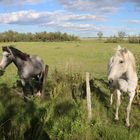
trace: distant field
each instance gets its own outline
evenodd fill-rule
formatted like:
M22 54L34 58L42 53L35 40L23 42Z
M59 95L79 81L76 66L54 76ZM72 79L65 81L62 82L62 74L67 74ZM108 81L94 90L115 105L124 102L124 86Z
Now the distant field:
M75 72L84 74L87 71L91 73L91 75L96 76L94 77L106 76L107 70L107 64L110 57L114 51L118 44L104 43L98 43L93 40L88 41L90 40L86 41L66 42L21 42L15 43L11 42L7 43L0 43L0 46L7 45L13 45L22 51L30 54L34 54L38 55L44 60L46 64L48 64L50 68L49 72L51 73L51 71L55 69L64 70L70 69ZM122 47L125 47L131 50L135 55L139 56L140 52L140 45L132 44L121 44ZM12 67L14 66L11 66L7 68L7 75L11 75L11 79L15 74L15 68ZM1 54L1 49L0 52ZM6 81L5 77L4 78Z

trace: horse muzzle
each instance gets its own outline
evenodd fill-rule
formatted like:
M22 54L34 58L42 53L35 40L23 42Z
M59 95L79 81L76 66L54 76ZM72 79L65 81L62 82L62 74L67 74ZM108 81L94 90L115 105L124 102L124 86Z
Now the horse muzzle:
M111 78L110 77L108 84L110 89L114 89L115 87L115 81Z

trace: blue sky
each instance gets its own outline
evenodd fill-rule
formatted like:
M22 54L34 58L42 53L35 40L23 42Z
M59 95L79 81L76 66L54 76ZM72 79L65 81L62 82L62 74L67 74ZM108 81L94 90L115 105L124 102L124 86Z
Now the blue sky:
M75 35L87 37L96 36L99 31L102 31L104 34L104 36L108 36L116 34L120 31L125 31L128 35L135 34L140 34L140 0L112 0L114 1L108 0L17 0L0 0L0 32L6 31L8 30L12 30L20 32L41 32L39 31L55 32L57 31L70 33Z

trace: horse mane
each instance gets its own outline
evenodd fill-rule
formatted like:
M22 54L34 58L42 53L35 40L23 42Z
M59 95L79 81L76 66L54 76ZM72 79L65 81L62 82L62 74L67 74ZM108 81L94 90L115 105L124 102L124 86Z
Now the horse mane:
M8 51L6 52L10 53L12 52L15 57L17 56L18 57L25 61L27 61L29 59L30 55L22 52L21 51L17 49L12 46L3 46L2 49L4 51ZM9 49L10 49L10 50L9 51ZM11 49L11 52L10 51Z
M130 62L131 60L132 66L134 71L136 71L136 64L134 54L133 56L132 52L128 51L128 55Z

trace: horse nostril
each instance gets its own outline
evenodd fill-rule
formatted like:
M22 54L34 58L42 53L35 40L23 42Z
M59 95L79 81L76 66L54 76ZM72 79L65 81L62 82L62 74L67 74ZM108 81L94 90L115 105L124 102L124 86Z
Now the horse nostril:
M109 79L109 84L112 84L113 83L113 79L111 79L113 78Z

